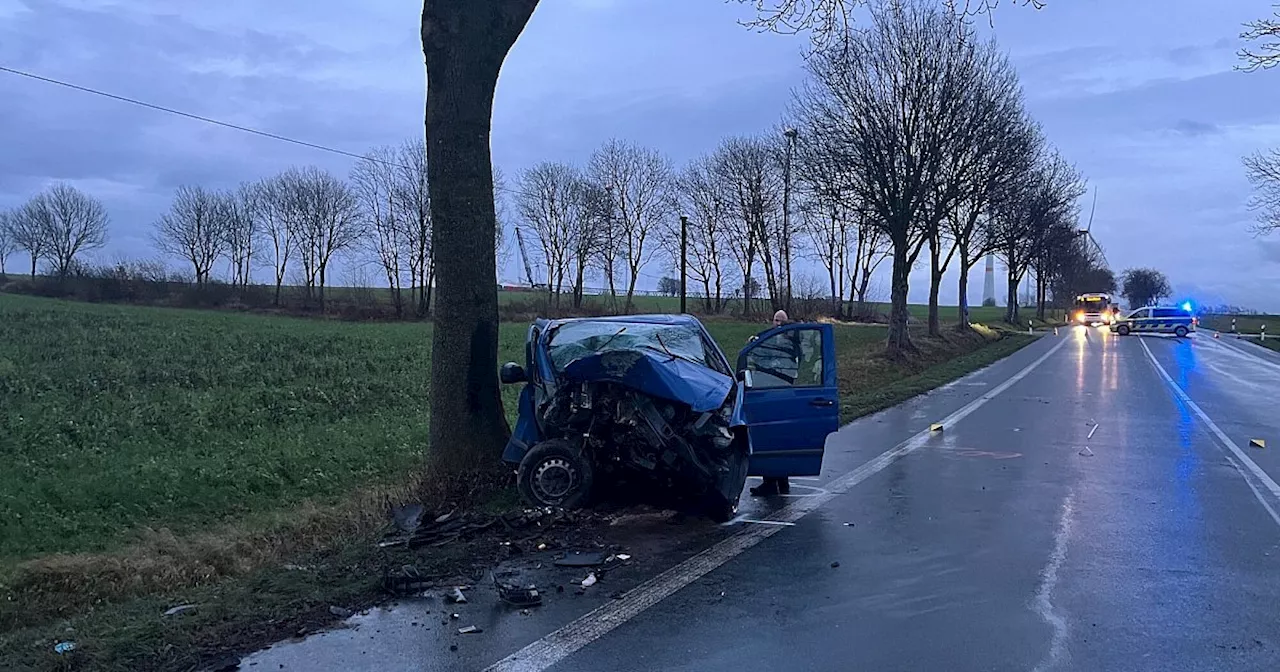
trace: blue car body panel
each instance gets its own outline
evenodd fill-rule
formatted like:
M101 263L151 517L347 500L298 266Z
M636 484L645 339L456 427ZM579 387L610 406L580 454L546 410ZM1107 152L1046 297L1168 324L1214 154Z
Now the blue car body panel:
M655 351L613 351L576 360L566 366L563 375L564 379L577 382L613 382L650 396L683 403L696 412L714 411L722 406L733 385L733 379L706 367Z

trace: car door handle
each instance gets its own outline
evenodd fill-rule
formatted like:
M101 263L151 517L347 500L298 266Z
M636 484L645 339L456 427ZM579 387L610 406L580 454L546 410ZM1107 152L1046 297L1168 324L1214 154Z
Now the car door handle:
M835 402L829 399L814 399L809 402L810 406L821 407L829 407L834 406Z

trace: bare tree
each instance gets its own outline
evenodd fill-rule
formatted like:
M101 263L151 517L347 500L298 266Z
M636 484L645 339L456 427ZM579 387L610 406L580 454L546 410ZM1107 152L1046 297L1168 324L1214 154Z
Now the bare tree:
M8 257L19 249L17 242L14 236L13 229L17 216L15 212L8 210L0 210L0 276L4 276L6 271L5 265Z
M33 281L37 271L37 264L45 255L45 239L42 233L40 223L42 215L40 209L34 201L29 201L22 206L10 211L8 227L9 235L16 249L25 251L30 260L30 276Z
M406 247L404 256L408 267L410 278L409 285L411 296L416 289L416 311L419 316L430 314L435 276L435 267L432 242L433 235L431 201L425 143L421 140L411 140L402 144L397 151L394 185L394 217L402 229L402 238Z
M29 224L35 226L41 241L37 246L52 265L52 272L59 277L66 277L72 269L77 256L82 252L102 247L106 241L109 218L101 202L69 185L59 183L33 198L24 208L24 218L28 218Z
M602 187L613 201L611 209L611 243L621 249L629 274L624 310L628 312L632 309L634 292L641 271L651 259L655 246L654 238L662 221L672 215L672 169L669 161L657 152L614 139L607 142L592 155L589 166L590 178Z
M377 260L384 274L397 319L404 316L404 306L401 285L403 267L402 258L410 250L406 235L414 227L405 227L399 222L395 205L397 185L397 153L394 148L385 146L371 150L353 167L350 179L364 227L368 234L363 241L364 245Z
M719 313L725 308L724 291L727 271L724 267L725 248L729 246L727 231L731 217L731 206L723 185L719 180L714 159L709 156L702 156L689 163L677 178L677 190L681 210L689 217L687 229L687 274L692 281L702 285L705 313ZM664 235L665 245L678 268L680 242L678 221Z
M782 307L773 253L777 248L777 230L781 219L782 193L779 166L772 147L761 138L735 137L724 139L712 158L716 177L725 193L732 224L726 227L727 239L732 242L731 250L744 278L743 304L744 314L752 314L753 284L744 280L751 278L756 260L761 261L765 272L766 285L773 310Z
M1261 43L1256 49L1242 48L1238 53L1239 58L1245 63L1239 69L1250 72L1262 69L1269 69L1280 63L1280 5L1274 5L1278 9L1273 12L1273 17L1256 20L1245 24L1245 30L1240 34L1240 38L1247 41Z
M232 284L246 289L251 283L253 268L259 252L258 246L263 234L266 204L261 190L251 183L241 183L237 189L221 194L225 232L225 249L232 266Z
M839 49L818 53L808 62L812 78L794 106L808 133L821 139L846 182L843 186L865 210L871 224L880 228L892 246L891 309L887 355L898 356L915 349L909 337L907 301L910 271L929 236L927 222L942 190L949 166L953 126L963 125L964 106L956 104L959 93L969 87L971 46L956 27L957 19L941 10L912 3L895 3L871 10L871 26L852 35Z
M196 285L205 285L209 280L210 273L217 260L227 249L228 233L228 221L226 208L219 195L202 187L182 185L178 187L169 211L156 222L152 238L158 250L181 258L192 264Z
M533 229L546 268L549 297L558 306L567 276L571 284L574 307L581 307L587 266L598 250L602 240L602 224L607 206L607 196L601 187L587 181L576 168L567 164L544 162L525 170L521 175L516 198L517 208L523 221Z
M756 18L743 22L745 26L764 32L772 32L784 34L808 34L814 48L819 50L837 47L850 35L854 28L857 8L874 4L868 0L737 0L738 3L754 5ZM951 14L963 19L985 15L989 20L1002 0L941 0L941 5ZM1029 6L1040 9L1045 6L1047 0L1011 0L1011 4Z
M1247 176L1254 190L1248 206L1256 213L1257 218L1253 228L1256 234L1261 235L1280 229L1280 150L1273 149L1266 153L1258 152L1243 159Z
M845 262L852 270L850 275L851 289L851 300L850 317L854 319L867 319L873 317L874 310L869 300L874 274L884 261L892 258L892 249L882 227L874 224L871 216L862 209L856 207L851 209L856 235L856 244L853 248L853 263Z
M356 199L348 185L324 170L314 167L289 170L284 177L288 192L286 199L290 204L293 216L285 221L293 227L291 235L297 243L308 298L316 298L321 312L325 310L325 294L327 270L335 254L346 250L357 244L363 234Z
M290 267L289 264L296 250L296 242L293 236L295 226L290 223L297 216L291 199L292 191L287 173L283 173L276 176L262 180L252 187L260 204L263 221L263 226L270 244L270 253L275 285L273 302L276 307L280 305L283 282Z

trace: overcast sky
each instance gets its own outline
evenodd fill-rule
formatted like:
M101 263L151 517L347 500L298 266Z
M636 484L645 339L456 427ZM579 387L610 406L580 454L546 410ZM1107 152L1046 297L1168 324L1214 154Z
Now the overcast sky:
M1051 0L1043 11L1006 7L997 12L994 32L1020 72L1031 110L1053 142L1099 190L1094 230L1114 269L1150 265L1166 271L1180 296L1280 312L1280 239L1255 239L1249 231L1248 188L1239 157L1254 150L1280 144L1280 73L1233 73L1241 23L1271 11L1263 0ZM418 35L419 5L411 1L261 0L61 0L0 0L0 61L3 65L357 153L421 134L425 84ZM801 37L756 34L739 26L749 7L719 0L544 0L503 68L492 134L495 162L511 177L538 160L582 162L597 145L614 136L659 149L678 163L713 149L723 135L760 133L777 124L802 73ZM154 257L147 234L177 185L195 183L224 188L302 164L315 164L345 176L351 160L0 73L0 208L18 204L53 180L66 180L104 200L112 215L111 243L94 258ZM923 301L927 280L917 275L911 298ZM971 302L981 300L981 268L973 278ZM942 300L956 301L950 280ZM519 277L512 263L505 277Z

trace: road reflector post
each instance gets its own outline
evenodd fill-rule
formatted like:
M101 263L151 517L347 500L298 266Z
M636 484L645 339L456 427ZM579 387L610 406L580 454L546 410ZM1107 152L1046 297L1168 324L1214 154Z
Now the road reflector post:
M1033 329L1033 325L1031 321L1029 321L1028 324L1028 329L1029 335L1033 335L1034 333Z
M1260 329L1260 340L1265 341L1266 335L1266 326L1267 325L1263 324Z
M1251 447L1261 449L1265 448L1265 439L1251 439L1249 443Z
M934 423L930 425L930 432L941 432L943 429L943 425L940 423Z
M1236 318L1233 317L1231 322L1232 328L1232 333L1236 333L1237 329Z

